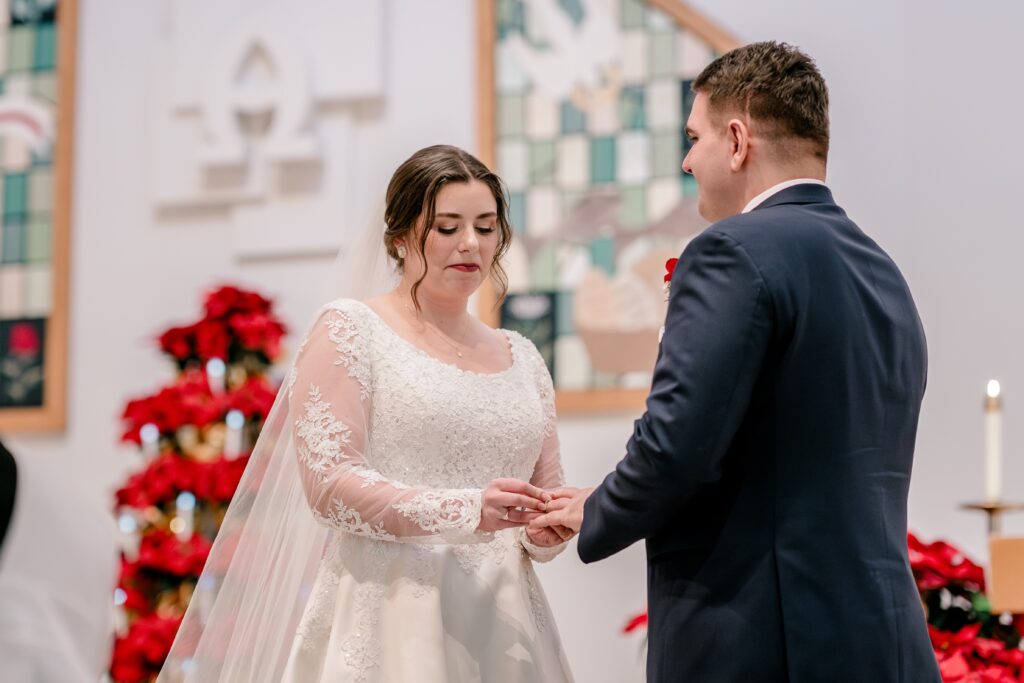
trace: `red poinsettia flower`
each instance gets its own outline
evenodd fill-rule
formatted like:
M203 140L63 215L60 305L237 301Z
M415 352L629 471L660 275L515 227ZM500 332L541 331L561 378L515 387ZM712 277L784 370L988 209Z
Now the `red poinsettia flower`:
M140 617L133 622L127 634L116 640L110 674L117 683L134 683L152 680L159 671L169 651L182 620L182 616L164 616L153 614Z
M239 482L245 471L249 457L247 455L231 460L221 458L209 464L206 474L207 487L203 498L214 502L229 503L238 487Z
M1001 649L993 653L992 657L993 661L1006 666L1015 667L1020 673L1024 673L1024 651L1019 648L1006 648L1005 646Z
M931 590L947 586L951 583L968 584L980 591L985 591L984 569L972 561L956 548L943 541L936 541L930 544L924 544L912 534L908 533L908 554L911 566L920 590Z
M205 373L197 370L184 373L175 384L161 390L157 395L130 401L122 416L124 426L123 441L141 444L139 431L145 424L154 424L162 435L169 436L185 425L194 425L201 428L223 417L225 410L221 398L212 395Z
M128 560L122 556L118 585L125 593L124 609L139 614L152 613L151 595L139 589L143 582L137 563Z
M679 260L678 258L669 258L666 263L666 273L664 277L664 282L667 283L671 281L675 269Z
M928 626L929 635L931 639L933 647L936 651L943 651L947 652L958 651L973 645L983 624L977 623L963 627L957 632L942 631L931 625Z
M940 673L944 681L963 681L970 671L969 665L965 657L962 653L958 652L952 656L939 662Z
M190 326L178 327L173 327L164 332L158 339L159 344L162 350L177 360L184 361L193 357L195 353L195 325Z
M177 577L198 576L201 572L211 549L211 543L198 534L194 534L188 541L181 541L171 532L154 528L143 535L139 550L138 564L142 568L163 572Z
M231 339L228 329L222 322L214 320L204 320L195 325L196 352L200 360L204 362L216 358L223 360L227 359Z
M244 290L231 286L223 286L208 293L205 303L206 314L210 318L223 318L232 313L264 313L270 310L272 302L256 293Z
M125 593L125 600L123 604L124 609L137 614L146 614L152 612L151 596L146 592L139 588L136 581L129 575L122 573L118 586Z
M271 314L272 302L258 294L230 286L224 286L214 290L207 295L204 305L206 312L204 319L192 325L171 328L159 336L160 348L181 364L193 359L204 362L214 358L230 361L228 354L236 340L240 347L265 353L271 360L279 353L281 337L286 333L285 326Z
M204 475L205 464L169 452L161 455L149 463L145 469L131 476L128 481L116 494L118 505L142 508L170 503L183 491L196 492Z
M241 313L230 316L229 325L237 337L241 346L247 349L262 352L270 359L276 358L280 351L280 341L286 331L285 326L272 316L262 313Z
M11 355L18 356L35 356L39 354L41 347L39 335L35 327L29 323L22 322L12 325L9 332L8 347Z

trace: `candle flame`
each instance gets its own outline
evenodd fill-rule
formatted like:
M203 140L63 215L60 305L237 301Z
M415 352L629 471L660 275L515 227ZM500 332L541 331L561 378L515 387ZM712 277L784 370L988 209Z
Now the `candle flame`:
M998 398L1000 394L1001 390L1000 383L996 380L993 379L988 382L987 389L987 393L988 397L993 398Z

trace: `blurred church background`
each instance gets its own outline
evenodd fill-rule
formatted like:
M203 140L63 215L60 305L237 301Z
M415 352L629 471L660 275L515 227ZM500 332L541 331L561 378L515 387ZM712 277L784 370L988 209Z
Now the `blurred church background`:
M644 349L657 341L661 271L662 255L676 253L702 225L692 210L693 183L680 175L688 80L728 45L772 38L798 45L816 59L831 89L832 141L828 181L838 201L898 262L913 289L929 340L930 366L909 510L910 527L923 539L946 538L984 564L989 555L984 517L959 505L985 499L984 393L989 379L999 379L1003 393L1001 495L1007 501L1024 501L1024 314L1023 232L1019 228L1024 95L1017 86L1017 34L1024 6L1003 0L973 3L865 0L859 3L731 0L430 0L221 0L69 1L1 0L0 164L4 176L0 263L0 357L17 360L10 333L17 321L47 321L20 328L22 345L43 345L48 355L38 369L7 364L8 382L44 382L45 398L26 385L0 402L0 435L21 461L42 461L98 506L113 508L113 492L143 463L138 448L120 443L123 404L167 379L167 361L156 352L155 333L190 319L205 291L228 282L268 295L289 330L282 355L288 359L313 312L331 295L329 275L349 230L360 225L397 165L420 146L448 142L478 153L507 178L520 245L509 257L514 297L497 313L481 302L485 316L534 334L559 383L560 431L566 475L574 485L595 485L615 465L642 405ZM638 547L585 569L572 552L538 569L578 681L641 681L641 642L621 634L622 625L646 604L643 548ZM1004 532L1024 535L1024 515L1005 515ZM559 59L573 68L547 68L541 59ZM639 302L626 314L609 301Z

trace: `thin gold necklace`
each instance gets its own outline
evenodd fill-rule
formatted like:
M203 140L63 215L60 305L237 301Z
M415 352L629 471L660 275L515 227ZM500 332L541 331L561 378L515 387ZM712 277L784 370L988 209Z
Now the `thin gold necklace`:
M395 294L400 298L404 307L418 320L426 326L434 328L438 337L447 344L460 359L464 357L463 352L455 342L434 325L429 325L423 320L421 315L406 301L404 297L395 290ZM457 344L465 345L465 336L470 323L470 317L467 313L467 319L460 336L462 340Z

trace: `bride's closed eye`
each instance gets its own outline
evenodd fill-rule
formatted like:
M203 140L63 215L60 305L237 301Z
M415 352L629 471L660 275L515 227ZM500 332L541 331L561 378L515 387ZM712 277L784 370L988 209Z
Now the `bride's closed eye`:
M439 226L434 229L441 234L448 236L453 235L458 231L458 227L451 227ZM495 228L490 226L476 226L477 232L481 234L490 234L494 232Z

